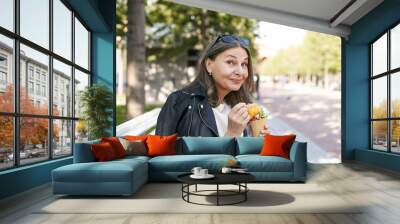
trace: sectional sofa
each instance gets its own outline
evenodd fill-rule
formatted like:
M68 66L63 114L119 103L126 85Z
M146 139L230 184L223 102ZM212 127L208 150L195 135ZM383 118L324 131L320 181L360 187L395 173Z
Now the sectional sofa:
M306 178L307 158L307 144L295 141L290 150L290 159L273 156L258 156L263 145L263 137L181 137L176 141L177 155L159 156L151 158L146 156L128 156L121 159L104 162L96 162L91 150L90 144L100 143L96 141L75 144L73 164L60 167L52 171L52 185L54 194L81 195L132 195L142 186L149 181L154 182L175 181L178 175L189 172L194 167L199 166L208 169L212 172L218 172L231 159L235 159L242 168L247 168L250 173L254 175L259 182L305 182Z

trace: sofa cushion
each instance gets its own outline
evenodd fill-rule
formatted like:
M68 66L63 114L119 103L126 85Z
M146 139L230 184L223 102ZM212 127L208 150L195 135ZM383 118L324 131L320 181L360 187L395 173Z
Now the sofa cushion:
M249 155L239 155L235 157L238 161L241 168L247 168L249 172L292 172L293 170L293 163L289 160L282 157L272 156Z
M97 144L101 142L100 140L95 140L86 142L79 143L75 143L74 151L73 156L73 162L75 163L94 162L96 161L96 159L92 151L91 150L91 145L93 144Z
M53 181L64 182L127 182L132 181L132 177L134 172L142 172L147 169L142 168L147 166L146 162L140 160L132 159L129 161L123 160L119 160L104 162L80 163L72 164L57 168L58 169L53 170ZM147 173L146 173L141 174L147 176Z
M153 172L156 171L171 172L169 171L180 172L191 172L192 167L202 167L208 169L212 172L218 171L226 164L229 159L236 159L230 155L221 155L209 154L207 155L186 155L164 156L154 157L149 160L149 170Z
M235 142L233 137L182 137L183 143L182 152L178 152L178 154L192 155L205 154L216 154L235 155Z
M115 162L125 162L129 163L136 160L146 162L151 158L146 156L131 155L130 156L126 156L126 157L115 160L112 161Z
M237 144L236 147L236 155L251 154L259 154L263 146L264 141L263 143L264 138L262 137L236 137Z

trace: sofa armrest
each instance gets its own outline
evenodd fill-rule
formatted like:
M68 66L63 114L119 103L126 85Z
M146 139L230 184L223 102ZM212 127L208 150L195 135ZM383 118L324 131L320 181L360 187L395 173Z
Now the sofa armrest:
M307 143L305 142L299 142L295 141L292 146L290 152L290 159L293 163L294 169L294 180L297 181L305 181L306 179L307 165Z
M75 143L74 146L73 159L73 163L78 163L95 162L96 160L91 150L91 145L94 144L100 143L100 141L99 140L96 140L87 142L79 143Z

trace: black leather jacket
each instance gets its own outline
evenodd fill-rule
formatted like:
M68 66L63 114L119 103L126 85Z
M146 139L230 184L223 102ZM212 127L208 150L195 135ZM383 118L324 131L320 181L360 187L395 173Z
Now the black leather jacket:
M196 83L195 85L188 86L180 90L174 92L169 95L166 102L162 108L157 120L155 135L171 135L176 133L180 136L191 136L214 137L218 137L218 131L213 111L207 100L207 96L206 91L200 84ZM242 135L247 136L246 128Z

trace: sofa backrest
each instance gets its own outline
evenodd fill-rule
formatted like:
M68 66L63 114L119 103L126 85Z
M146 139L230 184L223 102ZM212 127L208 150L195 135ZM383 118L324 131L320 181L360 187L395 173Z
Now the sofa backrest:
M263 146L264 137L236 137L236 143L237 141L236 148L236 155L251 154L259 154Z
M218 154L235 155L235 137L182 137L181 139L182 143L180 147L177 148L177 154L187 154L191 155L200 154Z
M177 141L177 154L186 154L190 155L203 154L224 154L233 156L247 154L259 154L263 146L264 137L260 137L190 137L179 137ZM91 149L90 145L100 143L100 140L94 140L81 143L75 143L74 154L73 159L75 163L92 162L96 161ZM292 147L296 146L297 142L295 142Z
M94 155L91 150L91 145L100 143L100 140L92 140L94 141L90 141L79 143L75 143L74 148L73 159L73 163L77 163L94 162L96 161Z

